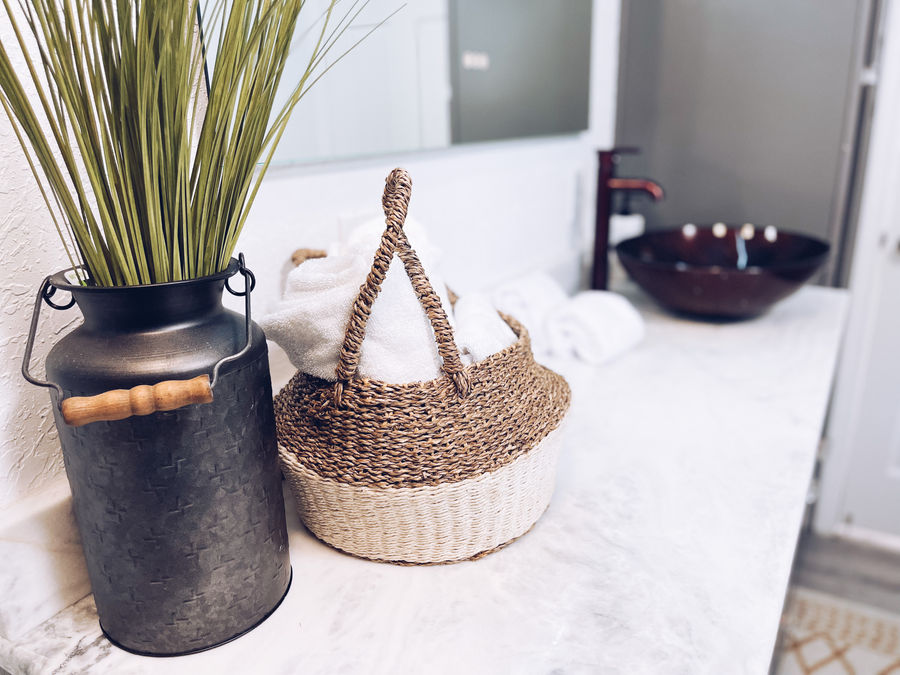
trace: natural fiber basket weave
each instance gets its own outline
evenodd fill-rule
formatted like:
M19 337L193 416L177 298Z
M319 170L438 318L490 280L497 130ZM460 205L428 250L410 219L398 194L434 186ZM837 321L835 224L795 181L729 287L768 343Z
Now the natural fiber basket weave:
M275 399L280 458L304 524L317 537L337 548L360 557L393 562L432 563L469 559L496 549L527 532L545 510L551 498L560 443L560 426L569 406L570 390L564 378L534 362L527 331L511 317L503 317L518 337L516 343L476 364L463 367L446 314L402 228L411 192L411 180L406 172L397 168L388 176L383 202L387 224L369 274L352 309L333 383L298 372ZM374 301L395 253L399 256L433 328L444 377L425 382L392 385L356 375L366 324Z

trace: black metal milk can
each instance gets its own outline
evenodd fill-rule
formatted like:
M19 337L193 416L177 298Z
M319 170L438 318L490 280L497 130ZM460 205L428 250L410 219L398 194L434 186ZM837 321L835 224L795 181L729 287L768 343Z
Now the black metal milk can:
M79 285L61 272L47 278L38 293L22 372L30 382L50 388L54 412L101 628L110 641L129 651L151 655L174 655L203 650L231 640L259 624L278 606L290 586L291 575L280 472L278 468L270 375L264 333L251 319L250 296L255 279L240 257L219 274L189 281L122 287ZM78 304L85 322L56 343L46 359L47 382L29 374L29 362L42 301L59 310ZM232 294L245 296L245 317L225 309L221 298L226 287ZM236 292L227 282L238 273L244 277L245 290ZM71 301L60 306L52 299L59 290L71 293Z

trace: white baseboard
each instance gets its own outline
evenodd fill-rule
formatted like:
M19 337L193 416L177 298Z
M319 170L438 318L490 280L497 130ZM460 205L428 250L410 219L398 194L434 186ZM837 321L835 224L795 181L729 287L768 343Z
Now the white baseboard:
M893 551L900 553L900 536L867 529L845 523L840 523L833 529L833 535L856 542Z

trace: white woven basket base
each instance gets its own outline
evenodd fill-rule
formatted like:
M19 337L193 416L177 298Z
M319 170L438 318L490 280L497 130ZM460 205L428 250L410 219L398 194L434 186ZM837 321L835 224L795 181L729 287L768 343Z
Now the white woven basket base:
M383 489L350 485L324 478L300 465L293 454L279 446L283 467L297 504L300 516L307 528L320 539L346 552L369 559L416 563L431 563L464 560L507 543L527 532L547 508L554 490L556 466L562 439L563 423L530 451L511 463L493 472L459 482L424 487Z

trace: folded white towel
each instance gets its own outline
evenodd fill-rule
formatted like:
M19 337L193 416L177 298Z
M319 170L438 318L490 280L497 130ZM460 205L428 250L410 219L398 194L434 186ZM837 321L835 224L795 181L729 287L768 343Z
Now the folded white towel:
M328 257L306 261L289 273L284 296L274 312L259 321L268 337L280 345L298 370L326 380L333 380L351 308L370 269L381 233L371 236L372 224L368 223L352 234L347 245L332 247ZM430 323L415 293L399 258L395 256L372 308L362 345L358 375L391 383L406 383L429 380L439 376L441 363ZM450 306L442 280L423 259L423 265L449 316ZM438 257L420 230L416 241L432 259ZM377 226L383 231L383 221Z
M568 300L566 293L556 281L545 273L535 273L499 286L490 296L496 308L518 320L527 330L531 338L532 348L536 354L546 353L550 346L550 341L545 329L545 319L551 311L558 308Z
M616 293L605 291L586 291L576 295L546 317L545 326L550 343L550 349L554 355L574 357L593 365L597 365L612 360L636 345L644 338L645 326L642 317L626 298Z
M464 363L469 364L479 362L511 345L517 340L517 336L499 314L490 299L485 294L473 293L457 299L454 309L456 343Z

